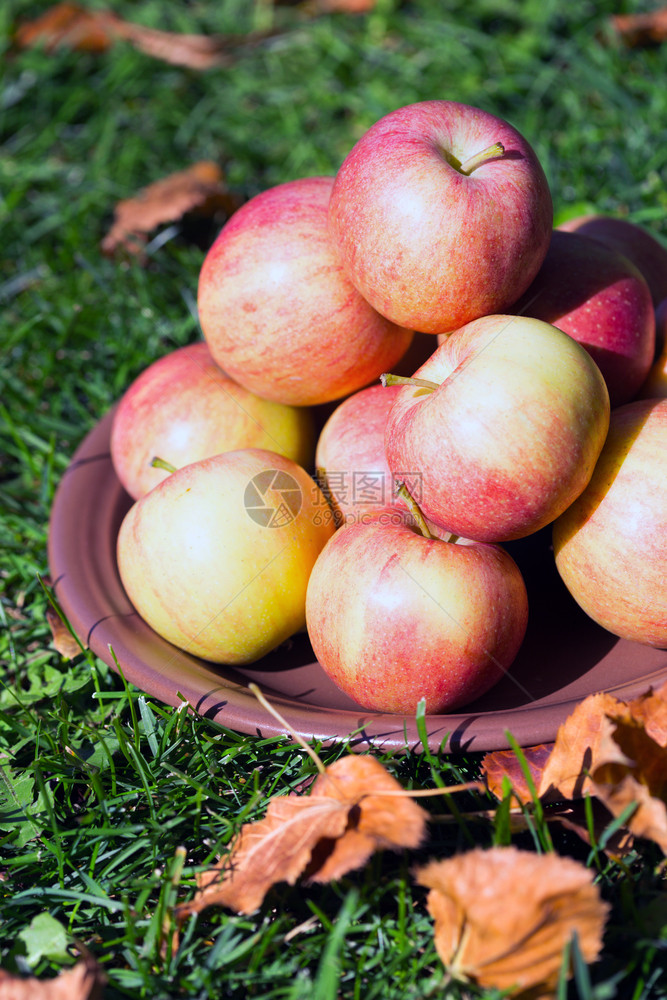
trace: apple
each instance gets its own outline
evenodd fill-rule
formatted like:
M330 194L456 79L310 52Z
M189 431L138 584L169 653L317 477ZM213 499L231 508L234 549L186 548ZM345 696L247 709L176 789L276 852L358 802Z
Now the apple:
M510 667L522 643L527 625L528 601L523 578L514 560L499 546L423 536L414 528L409 511L390 507L369 512L367 520L342 526L324 547L313 568L307 590L306 615L308 633L317 659L329 677L362 707L374 711L414 715L419 701L424 697L427 713L447 712L473 700L493 686Z
M118 478L130 496L137 500L170 474L165 469L151 465L152 457L159 456L174 466L180 467L221 452L247 447L263 448L284 454L306 468L312 463L315 441L314 419L309 409L288 406L261 398L230 379L213 360L206 343L200 342L174 350L148 366L123 394L113 416L110 447L112 462Z
M311 177L280 184L252 198L228 220L204 260L199 274L198 303L202 332L215 360L235 380L257 395L286 404L311 405L339 399L374 381L383 370L396 364L410 346L414 334L379 315L349 282L336 255L327 230L327 211L333 177Z
M608 437L588 487L553 525L553 542L557 568L570 593L592 619L617 636L660 648L667 646L667 590L665 572L667 562L667 399L634 401L612 412Z
M286 457L261 449L242 449L213 456L178 469L132 505L122 522L117 542L118 572L129 598L140 616L162 637L193 655L219 663L242 664L256 661L305 626L305 598L308 579L316 558L335 528L320 513L327 503L318 487L302 468Z
M318 478L340 523L358 518L374 507L396 504L404 507L404 501L395 493L394 480L386 459L384 441L387 419L397 394L401 391L400 386L384 387L378 384L361 389L339 404L324 424L317 442L315 460Z
M636 398L642 399L667 397L667 298L659 304L656 310L656 341L659 351L653 363L645 380L642 384Z
M536 275L548 248L553 222L551 194L542 167L528 142L507 122L481 109L450 101L434 100L404 106L383 117L366 132L347 155L336 176L329 207L329 228L350 280L379 312L401 325L427 333L446 333L481 315L505 311Z
M415 373L416 384L406 384L397 397L388 418L385 442L388 464L395 474L405 469L420 474L421 506L427 519L461 536L491 543L525 537L552 521L570 505L587 484L605 439L609 420L609 397L603 377L590 355L567 334L542 321L526 317L492 315L475 320L450 335Z
M582 215L566 221L557 226L560 230L575 232L594 238L628 258L638 269L648 283L655 307L667 296L667 248L641 226L626 219L598 214Z
M648 285L636 267L620 253L587 236L555 230L541 269L534 280L509 311L545 320L563 330L584 346L597 363L607 383L612 407L628 402L633 398L646 377L655 354L655 313Z

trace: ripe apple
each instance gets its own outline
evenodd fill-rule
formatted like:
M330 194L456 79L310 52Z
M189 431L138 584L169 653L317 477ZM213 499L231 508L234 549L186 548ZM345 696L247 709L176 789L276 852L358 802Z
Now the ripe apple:
M587 614L600 625L618 636L660 648L667 645L667 590L665 572L667 555L667 399L634 401L612 412L608 437L588 487L553 525L553 541L557 568L569 591Z
M394 479L386 459L384 442L387 419L395 398L401 390L400 386L384 386L378 384L361 389L339 404L324 424L317 443L315 461L318 478L340 523L358 518L374 507L396 504L404 507L404 501L394 493ZM400 479L410 479L404 475Z
M530 283L546 254L553 223L552 203L547 181L535 153L524 138L505 121L483 110L454 102L434 100L405 106L383 117L368 130L347 155L336 176L329 208L329 228L350 280L379 312L399 324L427 333L447 333L482 315L506 310Z
M327 502L307 472L288 458L262 449L242 449L221 454L182 467L133 504L122 522L117 543L118 570L129 598L141 617L165 639L192 654L218 663L241 664L258 660L305 625L305 597L308 578L319 553L335 528L319 515Z
M594 238L628 258L638 269L648 283L655 307L667 296L667 248L641 226L626 219L596 214L590 214L571 219L559 225L560 230L575 232Z
M124 393L114 414L111 435L111 457L117 476L128 493L136 500L169 475L165 469L151 466L152 457L159 456L178 468L221 452L247 447L263 448L283 454L305 467L310 467L315 443L314 420L310 409L292 407L263 399L234 382L215 363L206 344L201 342L174 350L147 367Z
M472 322L450 335L415 373L416 385L404 385L389 415L385 443L388 463L392 471L409 470L420 474L422 510L428 519L463 537L489 542L521 538L543 527L565 510L586 486L605 439L609 418L609 397L602 375L589 354L569 336L549 324L532 318L491 315Z
M524 582L516 563L500 546L424 537L413 527L409 511L391 508L377 509L364 521L342 526L323 549L314 566L307 589L306 614L308 633L317 659L334 682L363 707L371 710L413 715L421 698L425 698L427 714L452 710L482 695L506 673L521 646L527 625L528 601Z
M287 404L308 405L339 399L377 379L382 371L398 362L409 346L414 334L379 315L349 282L342 269L327 231L327 211L333 177L311 177L278 185L254 197L230 218L207 254L199 274L198 301L201 326L212 355L231 377L257 395Z
M654 357L655 347L655 314L648 285L634 265L623 255L588 236L555 230L541 269L534 280L510 311L544 320L558 327L582 344L598 364L607 384L612 407L628 402L633 398L646 377Z

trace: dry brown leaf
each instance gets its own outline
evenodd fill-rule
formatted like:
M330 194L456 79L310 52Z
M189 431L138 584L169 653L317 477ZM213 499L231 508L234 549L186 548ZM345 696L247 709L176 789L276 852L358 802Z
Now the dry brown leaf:
M0 1000L100 1000L103 994L103 986L106 979L100 967L91 956L86 955L71 968L61 973L55 978L41 980L35 977L20 977L0 968Z
M218 35L186 34L172 33L146 27L132 22L118 21L116 25L116 33L118 37L130 42L136 48L146 54L171 64L183 66L196 70L205 70L228 63L231 50L241 44L248 44L266 36L240 36L234 39Z
M51 7L40 18L19 24L14 36L14 43L21 48L44 46L48 52L64 47L80 51L103 52L119 40L125 40L144 53L172 64L183 66L196 70L204 70L229 63L235 50L254 45L272 36L275 31L257 32L241 35L213 35L172 33L124 20L108 10L89 10L75 3L64 2Z
M504 779L508 779L517 798L522 804L532 801L533 797L519 759L513 750L487 752L481 762L482 775L489 791L499 799L504 797L503 787ZM550 743L521 749L536 790L539 787L543 771L554 745Z
M71 659L78 655L81 651L81 646L65 624L59 614L51 605L47 605L46 612L46 619L52 634L52 642L54 647L64 659Z
M115 15L107 11L94 11L88 10L75 3L62 2L53 6L37 19L21 23L16 30L14 37L15 44L21 48L44 46L48 52L61 47L66 47L82 51L101 52L109 48L117 39L117 27L119 20Z
M663 748L667 747L667 681L655 691L651 690L628 703L628 710L633 719L640 723L651 738Z
M592 695L583 700L559 728L553 749L545 764L537 790L541 798L558 795L570 799L589 794L597 797L614 817L618 817L632 804L636 809L625 825L631 836L653 839L667 854L667 683L657 690L651 690L627 703L607 694ZM618 848L622 851L629 841L621 839Z
M244 825L230 852L217 867L202 874L198 880L199 892L192 901L176 908L176 918L180 921L210 905L222 905L240 913L249 913L258 908L272 884L283 881L293 885L302 874L311 881L325 881L337 878L362 865L375 850L387 848L417 847L423 840L427 815L412 799L381 793L401 791L401 786L374 757L348 755L334 762L315 780L309 797L279 796L270 799L265 819Z
M537 791L540 797L555 793L569 799L577 798L592 791L588 775L593 761L597 759L597 751L608 714L617 710L621 703L611 695L601 693L586 697L558 729L553 750L545 765Z
M158 226L181 218L189 212L208 217L222 210L228 217L239 207L239 203L225 186L222 172L216 163L208 161L201 161L182 171L173 174L156 182L141 190L136 197L122 201L116 206L113 225L102 243L103 253L112 254L121 248L132 253L140 253L146 242L147 234Z
M477 849L444 861L430 863L416 871L416 881L430 889L427 904L435 923L435 945L441 960L454 977L488 988L509 990L516 996L530 990L531 995L550 996L555 995L564 948L575 931L584 960L592 963L599 954L609 906L601 900L591 872L578 862L552 854L539 855L509 847L486 850Z
M634 836L652 839L667 855L667 748L656 741L633 714L628 705L627 710L614 718L607 718L591 770L591 791L600 799L613 815L618 817L631 805L635 810L625 824ZM659 703L656 712L660 712L660 697L652 699Z
M632 15L616 15L611 18L613 27L627 45L632 46L661 43L667 39L667 8L662 8L651 12Z
M321 843L306 874L310 881L323 882L340 878L347 872L361 866L378 849L417 848L424 839L427 813L408 796L382 795L383 792L395 793L402 790L400 785L375 758L368 756L355 757L350 755L335 762L314 783L310 798L332 797L339 800L348 810L348 822L344 835L323 852Z

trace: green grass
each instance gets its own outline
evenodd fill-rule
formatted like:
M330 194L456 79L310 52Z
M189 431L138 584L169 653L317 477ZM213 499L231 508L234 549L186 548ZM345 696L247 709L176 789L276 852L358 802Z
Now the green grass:
M612 11L640 9L636 3L489 0L395 3L381 0L369 16L306 18L298 8L248 0L170 4L153 0L116 2L116 11L148 25L179 31L240 33L273 26L286 29L270 41L244 51L232 66L199 73L161 63L122 44L103 55L10 51L10 32L17 19L36 16L49 5L8 0L0 13L1 78L0 83L0 622L0 967L45 977L72 963L74 942L82 942L105 967L108 997L232 997L385 1000L474 994L453 984L445 989L422 892L410 879L414 862L477 846L511 842L539 851L554 848L590 864L612 909L603 958L587 972L580 961L569 997L651 1000L666 996L667 909L658 849L647 843L621 865L531 813L528 832L512 835L505 805L491 822L456 814L492 805L485 800L434 801L429 847L418 854L376 856L366 868L332 885L307 889L276 886L257 915L242 918L214 908L186 925L177 953L163 946L163 922L175 900L191 893L197 869L222 851L242 822L262 815L267 796L294 788L315 772L311 759L285 739L262 740L233 733L144 696L89 653L67 663L52 649L46 617L47 529L54 490L76 446L142 368L163 353L198 336L194 297L203 250L176 224L145 267L105 259L98 248L118 199L200 158L221 161L231 187L243 197L296 176L334 172L353 143L382 113L419 99L450 98L482 106L507 118L528 137L546 167L559 219L593 208L639 221L667 241L667 46L634 51L618 46L606 22ZM430 755L382 759L404 784L422 788L475 775L478 759ZM321 750L326 763L344 750L336 747Z

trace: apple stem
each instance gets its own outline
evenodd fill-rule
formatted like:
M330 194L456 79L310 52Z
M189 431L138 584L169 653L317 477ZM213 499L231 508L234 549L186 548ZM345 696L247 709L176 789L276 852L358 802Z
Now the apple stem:
M396 494L404 500L421 533L425 538L430 539L434 537L429 529L423 514L417 503L410 493L404 481L395 481L395 488Z
M439 387L439 383L413 376L403 376L390 373L383 373L380 377L381 382L384 387L396 385L415 385L433 391Z
M172 464L158 456L156 456L151 459L150 466L152 467L162 469L170 473L178 471L176 467Z
M505 153L505 149L502 143L497 142L475 154L462 163L459 169L461 173L469 175L478 167L489 159L497 158Z

